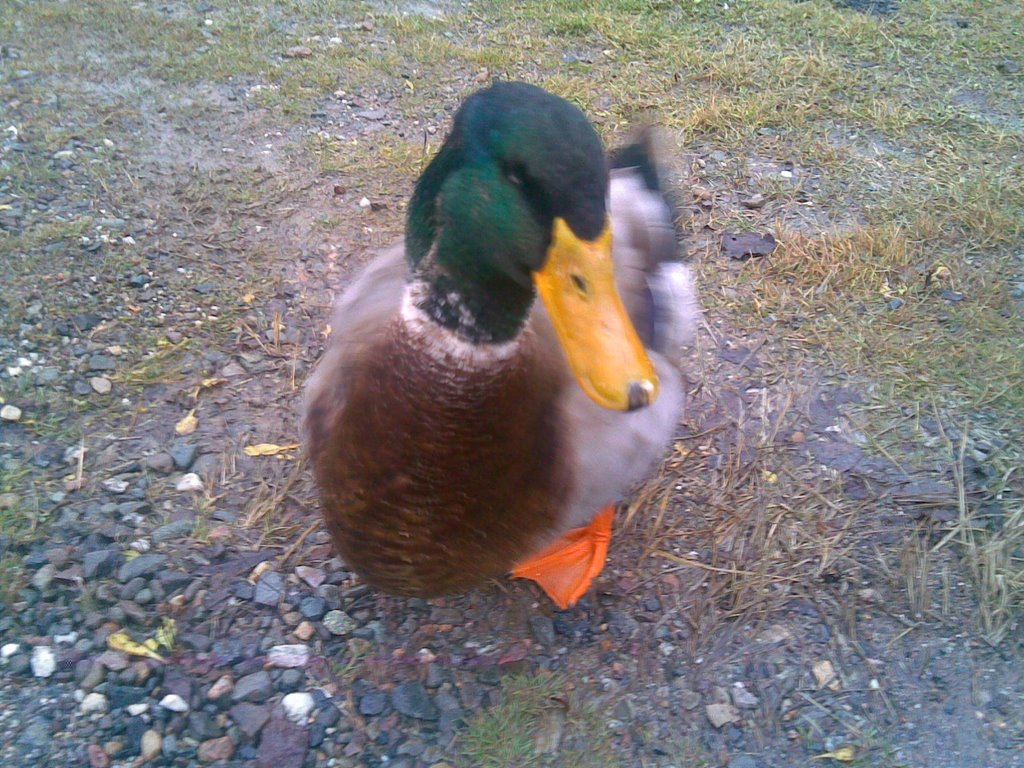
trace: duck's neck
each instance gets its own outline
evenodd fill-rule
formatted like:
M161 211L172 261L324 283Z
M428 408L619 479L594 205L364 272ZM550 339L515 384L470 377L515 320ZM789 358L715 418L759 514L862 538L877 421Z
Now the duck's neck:
M514 340L523 329L535 296L532 287L523 287L509 280L499 280L483 286L437 271L430 270L418 273L408 288L409 299L429 320L467 343L477 345L505 344Z
M471 334L479 332L479 320L464 313L458 320L457 327L449 327L439 322L424 308L431 305L433 293L430 284L415 279L406 288L401 307L401 319L405 332L417 348L427 351L431 356L454 364L459 368L476 370L504 364L521 352L522 341L531 334L521 328L507 341L476 341ZM457 311L457 303L451 301L453 316Z

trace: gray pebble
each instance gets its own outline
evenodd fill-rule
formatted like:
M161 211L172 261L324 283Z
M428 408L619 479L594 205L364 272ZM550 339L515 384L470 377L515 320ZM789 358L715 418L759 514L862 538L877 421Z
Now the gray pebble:
M411 682L397 686L392 692L392 703L395 709L402 714L421 720L437 720L439 716L439 711L433 699L426 691L422 684L417 682Z
M90 370L95 371L113 371L116 367L116 360L111 356L100 354L94 354L89 358L88 365Z
M140 576L152 575L163 567L169 558L165 555L156 553L147 553L139 556L123 564L118 570L117 576L118 580L124 583Z
M359 713L365 716L373 716L380 715L384 710L386 706L386 696L378 690L364 694L359 700Z
M158 544L177 539L184 538L190 535L194 527L194 521L187 519L183 519L169 523L158 528L153 531L152 538L153 542Z
M283 577L280 573L273 571L269 571L260 578L256 585L253 600L258 604L270 607L274 607L278 605L283 596L284 590L284 581Z
M236 682L232 697L235 702L263 702L273 694L273 685L269 674L265 671L258 671L241 678Z
M554 645L556 641L555 631L553 622L551 618L543 615L536 615L529 618L530 627L535 639L540 643L544 645Z
M185 471L191 468L196 459L198 452L198 446L191 444L184 440L176 440L170 448L169 452L175 467L179 470Z
M323 625L330 632L335 635L342 635L351 634L358 626L355 620L343 611L337 610L331 610L323 617Z

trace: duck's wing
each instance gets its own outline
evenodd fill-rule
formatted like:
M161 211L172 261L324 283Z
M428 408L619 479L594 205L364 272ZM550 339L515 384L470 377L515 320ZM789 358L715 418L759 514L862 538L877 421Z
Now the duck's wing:
M611 411L598 406L576 385L566 367L567 382L558 405L574 474L574 491L562 517L563 529L584 526L602 508L623 498L636 483L648 476L672 440L683 405L683 377L677 367L682 347L692 340L700 316L692 273L679 259L677 240L671 209L659 189L648 145L636 144L633 149L614 154L609 198L613 232L616 279L623 302L650 353L660 381L660 395L651 406L632 412ZM537 302L531 322L546 346L558 346L542 303Z
M310 452L317 451L323 437L323 430L333 423L347 396L346 384L348 379L346 371L359 364L365 351L379 339L391 317L399 310L408 272L403 245L397 244L381 253L365 266L337 301L330 323L331 333L316 369L307 383L303 405L303 429Z
M691 342L695 334L700 312L692 271L680 261L677 233L672 210L661 189L654 158L651 129L640 132L634 141L612 154L609 205L612 224L617 283L625 305L645 345L649 350L663 354L673 363L677 361L681 348Z

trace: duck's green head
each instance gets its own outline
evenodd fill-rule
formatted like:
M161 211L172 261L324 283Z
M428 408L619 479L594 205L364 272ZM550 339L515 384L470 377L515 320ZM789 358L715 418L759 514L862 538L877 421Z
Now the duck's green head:
M566 355L582 387L595 401L610 408L629 409L653 401L658 380L615 290L611 257L611 234L606 205L608 169L600 137L580 110L567 101L526 83L497 83L471 96L457 112L451 133L418 182L410 206L405 247L414 277L429 286L419 299L421 308L436 322L475 343L505 342L515 337L526 322L537 288L546 304Z

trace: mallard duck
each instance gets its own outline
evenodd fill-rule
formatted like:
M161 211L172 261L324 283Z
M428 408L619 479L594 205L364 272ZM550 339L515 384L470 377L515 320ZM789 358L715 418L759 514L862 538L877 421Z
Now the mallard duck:
M417 182L409 207L404 242L383 252L354 280L338 301L329 342L305 394L304 432L327 527L346 563L369 584L394 595L430 597L459 592L506 573L535 580L562 609L578 601L605 564L615 503L652 469L673 436L683 399L680 373L672 363L695 326L696 306L691 274L678 262L671 214L660 192L646 140L631 145L607 162L600 138L578 107L537 87L506 81L470 96L456 113L450 134Z

